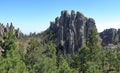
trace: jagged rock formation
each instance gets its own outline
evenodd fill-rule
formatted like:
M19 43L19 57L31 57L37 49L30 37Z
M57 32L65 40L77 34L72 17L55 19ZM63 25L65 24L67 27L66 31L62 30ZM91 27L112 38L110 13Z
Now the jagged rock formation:
M72 10L70 15L66 10L61 12L61 16L56 18L55 21L56 22L51 22L50 29L49 31L51 31L51 33L56 35L57 38L56 41L57 48L61 49L63 51L68 53L72 53L73 55L73 53L78 51L78 50L83 44L87 43L88 40L89 30L94 29L97 31L95 23L95 20L94 19L85 17L82 13L78 12L74 13L76 12Z
M119 41L120 37L119 39L120 35L120 28L117 32L117 29L111 28L112 29L107 29L100 33L100 37L102 38L102 45L105 46L109 44L117 44L120 40Z
M16 30L11 22L10 26L7 22L7 25L5 27L4 25L0 23L0 35L2 36L6 36L6 33L10 31L11 31L15 34L17 38L19 38L23 35L21 31L20 32L19 28L17 29Z
M107 29L102 32L99 34L102 40L102 43L101 43L104 49L109 49L120 50L120 29L116 30L118 29L111 28L109 29Z

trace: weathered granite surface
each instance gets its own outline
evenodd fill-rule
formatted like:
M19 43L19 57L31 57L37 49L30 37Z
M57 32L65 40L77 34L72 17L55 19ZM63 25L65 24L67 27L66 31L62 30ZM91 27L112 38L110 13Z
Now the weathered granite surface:
M56 18L55 21L50 23L50 30L52 33L57 35L57 39L56 42L57 48L61 49L63 52L72 53L72 54L78 51L79 48L88 41L89 30L94 29L97 31L95 23L95 20L94 19L85 17L82 13L73 11L72 9L71 14L69 14L66 10L61 12L61 16Z

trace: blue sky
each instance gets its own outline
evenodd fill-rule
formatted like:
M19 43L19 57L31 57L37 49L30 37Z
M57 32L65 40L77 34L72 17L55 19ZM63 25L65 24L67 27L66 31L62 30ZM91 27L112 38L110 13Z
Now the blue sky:
M61 11L64 10L68 10L70 14L71 9L72 10L79 11L83 13L86 17L94 18L96 22L96 26L97 26L99 32L100 32L107 28L120 28L120 0L86 0L0 0L0 22L5 24L5 26L7 22L8 23L12 22L15 27L18 28L18 27L20 28L22 32L28 34L30 32L39 32L43 31L49 27L50 23L50 21L54 21L54 19L58 16L60 16Z

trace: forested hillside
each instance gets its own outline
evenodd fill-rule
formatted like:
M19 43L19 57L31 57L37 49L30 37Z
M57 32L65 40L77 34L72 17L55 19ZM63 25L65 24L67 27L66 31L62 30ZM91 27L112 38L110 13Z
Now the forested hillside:
M94 19L85 17L82 13L78 12L76 12L72 10L70 15L67 11L61 11L61 16L56 18L55 22L51 22L50 26L46 31L36 34L34 33L29 35L25 35L18 29L19 30L14 29L12 23L6 27L5 28L3 24L0 24L0 35L0 73L120 73L120 51L119 47L108 47L108 45L112 44L113 46L118 45L119 45L119 40L118 42L119 37L118 33L114 36L114 32L112 33L106 30L106 31L99 33L98 34ZM112 38L105 38L112 34L113 36L109 36ZM110 39L117 36L117 40L116 38L112 39ZM119 32L118 31L114 31L117 32Z

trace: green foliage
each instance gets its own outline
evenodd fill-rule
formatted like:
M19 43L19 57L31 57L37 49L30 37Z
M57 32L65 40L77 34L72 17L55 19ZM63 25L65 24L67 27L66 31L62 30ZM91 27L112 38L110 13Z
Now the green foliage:
M27 49L27 53L25 54L24 61L27 66L28 69L30 73L33 73L34 71L33 67L38 58L41 54L41 52L39 46L39 42L37 40L31 39L28 44L29 44Z
M93 29L91 29L89 35L88 39L89 37L87 45L90 47L88 48L91 48L97 44L98 43L97 32Z
M42 43L38 42L38 40L34 39L30 39L29 42L24 41L27 43L26 50L25 54L21 55L20 50L23 47L18 47L15 35L11 32L8 32L6 35L0 43L1 49L2 47L5 51L2 53L2 57L0 57L0 73L120 73L120 51L112 50L102 50L99 45L98 43L97 34L95 30L91 30L89 35L89 39L87 44L83 45L79 50L77 54L70 56L72 55L68 54L65 53L61 55L57 54L56 56L56 49L54 44L52 43L54 42L47 41L47 44L44 43L44 47ZM60 62L57 62L58 61Z
M7 56L8 57L4 58L3 59L0 63L1 64L0 69L1 72L0 73L8 73L6 72L11 73L15 73L13 72L18 73L28 73L27 69L24 63L21 59L20 54L19 55L18 51L10 50L11 51L7 52Z
M45 53L48 57L52 58L56 58L56 50L55 45L51 42L50 41L47 45L47 47Z
M15 41L15 37L12 32L9 32L7 35L7 37L4 37L4 44L3 42L4 46L3 48L5 49L5 54L3 55L6 55L2 57L0 63L0 73L28 73L26 66L23 61L21 57L17 48L16 47Z
M108 66L107 67L107 71L111 71L109 72L113 71L111 72L115 71L119 72L120 70L120 59L117 57L119 57L118 54L120 53L114 50L108 49L110 50L108 50L105 52L107 60Z
M13 35L13 31L12 33L11 31L7 33L6 36L3 37L4 42L1 44L2 48L4 48L5 52L4 50L4 56L6 56L6 52L10 50L12 47L13 50L16 49L16 43L15 45L16 38L14 34Z
M64 59L63 59L59 67L58 68L58 72L56 73L79 73L73 69L70 68L66 60Z
M77 55L73 57L73 62L72 60L71 66L77 70L79 70L79 72L85 73L85 69L86 69L85 65L86 63L89 59L89 48L87 46L83 46L83 47L79 49L79 51L78 55Z
M90 30L89 38L87 39L89 39L87 44L83 46L79 49L78 55L73 58L73 63L72 61L71 66L77 70L79 70L79 73L82 73L80 72L85 73L87 72L90 73L88 72L93 73L88 70L93 68L94 70L94 67L98 66L99 67L98 65L89 66L92 64L88 64L91 62L96 64L98 63L95 63L99 61L95 59L99 59L97 58L101 55L99 55L100 48L98 44L98 40L96 36L97 36L97 35L96 31L92 29L93 30Z
M87 45L89 47L90 51L90 56L89 57L91 61L94 60L95 61L94 57L95 57L97 53L101 50L100 45L98 45L98 43L97 32L93 29L91 30L90 31L89 36L88 40L89 38Z
M49 42L47 46L47 48L39 57L34 65L34 67L35 73L56 73L57 69L56 62L56 51L55 46L51 43L53 42Z
M87 62L86 65L86 69L85 73L101 73L100 68L99 70L99 65L98 65L93 62Z
M42 55L37 61L34 66L35 73L56 73L57 69L56 65L54 64L53 59L50 58L45 56L46 55Z

